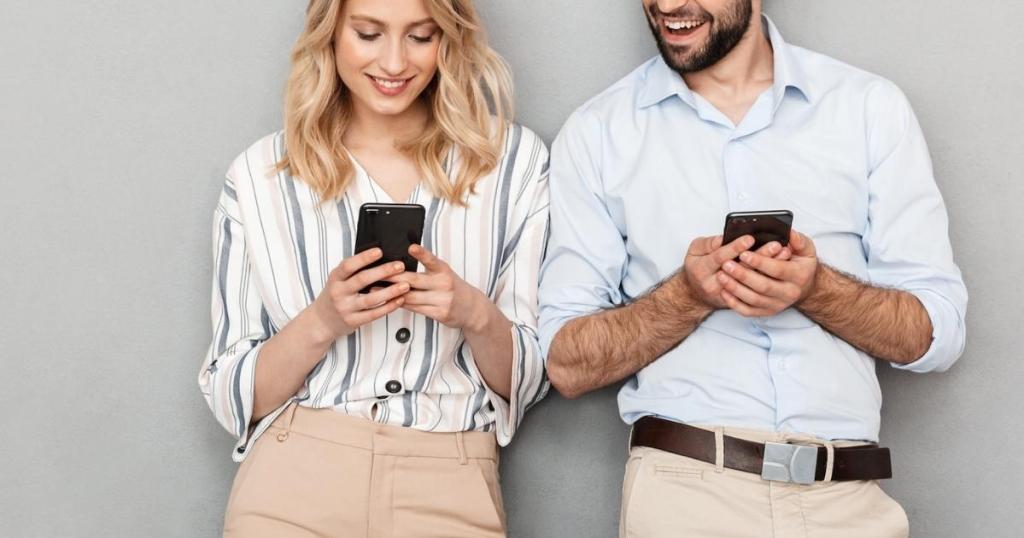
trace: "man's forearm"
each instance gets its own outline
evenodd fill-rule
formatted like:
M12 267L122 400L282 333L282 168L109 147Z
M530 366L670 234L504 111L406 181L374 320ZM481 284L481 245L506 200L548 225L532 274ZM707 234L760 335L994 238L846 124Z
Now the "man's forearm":
M557 390L565 397L574 398L592 390L609 385L635 373L683 341L713 310L694 298L681 274L675 274L643 296L629 304L572 320L559 331L551 345L547 363L549 378Z
M797 309L830 332L862 351L876 358L902 364L908 364L922 357L930 347L932 336L932 324L926 309L914 295L901 290L875 287L821 263L815 277L816 282L810 295L796 305Z

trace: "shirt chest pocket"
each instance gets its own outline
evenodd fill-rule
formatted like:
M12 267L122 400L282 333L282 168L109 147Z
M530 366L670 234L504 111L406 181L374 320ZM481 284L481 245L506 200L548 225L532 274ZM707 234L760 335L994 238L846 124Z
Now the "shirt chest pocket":
M862 237L867 227L869 199L867 172L856 151L839 151L830 143L819 148L806 144L799 144L794 151L765 154L758 164L759 194L756 209L788 209L794 213L794 229L813 238L820 259L862 278L865 276Z
M867 173L861 160L855 158L858 152L837 150L834 144L815 145L809 143L789 145L772 152L765 151L759 152L753 164L756 186L756 209L790 209L794 214L794 229L813 237L852 234L858 236L863 233L866 225L868 202Z

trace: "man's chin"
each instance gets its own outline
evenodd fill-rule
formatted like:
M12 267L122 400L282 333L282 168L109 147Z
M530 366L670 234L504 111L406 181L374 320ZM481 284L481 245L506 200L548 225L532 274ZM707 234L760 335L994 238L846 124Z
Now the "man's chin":
M695 56L691 47L680 48L676 47L670 48L663 48L661 54L667 65L674 70L680 73L687 73L692 71L693 60Z
M659 52L667 64L676 71L683 72L689 72L699 52L706 45L706 40L699 43L680 45L672 44L663 39L661 35L657 35L656 40Z

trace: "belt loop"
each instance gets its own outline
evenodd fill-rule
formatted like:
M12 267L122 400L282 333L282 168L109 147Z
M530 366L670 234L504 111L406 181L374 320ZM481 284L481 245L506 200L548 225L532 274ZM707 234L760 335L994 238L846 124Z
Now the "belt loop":
M279 442L283 442L287 440L289 436L296 409L298 406L297 402L293 401L288 406L288 407L285 411L285 421L283 426L284 430L277 435L277 439Z
M720 473L724 472L724 427L719 427L715 429L715 444L716 448L715 461L716 473Z
M464 438L463 432L456 432L455 436L458 452L460 465L466 465L468 461L467 455L465 447Z
M635 430L635 423L629 427L630 429L629 434L627 440L627 457L631 455L632 445L633 438Z
M827 483L831 483L833 479L835 453L835 449L833 443L829 441L824 441L824 445L826 449L827 458L825 474L823 482Z

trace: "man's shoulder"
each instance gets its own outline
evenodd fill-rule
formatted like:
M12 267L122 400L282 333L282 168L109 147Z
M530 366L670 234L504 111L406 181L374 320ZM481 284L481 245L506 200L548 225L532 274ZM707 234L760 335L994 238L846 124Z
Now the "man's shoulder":
M575 118L591 118L602 123L623 112L630 113L636 109L639 96L651 68L657 60L656 56L649 59L624 77L616 81L599 93L588 99L570 116L570 121Z
M822 95L832 95L846 97L861 97L866 100L872 97L887 99L902 97L902 93L898 86L891 80L828 55L801 47L790 45L791 52L807 75L818 93Z

